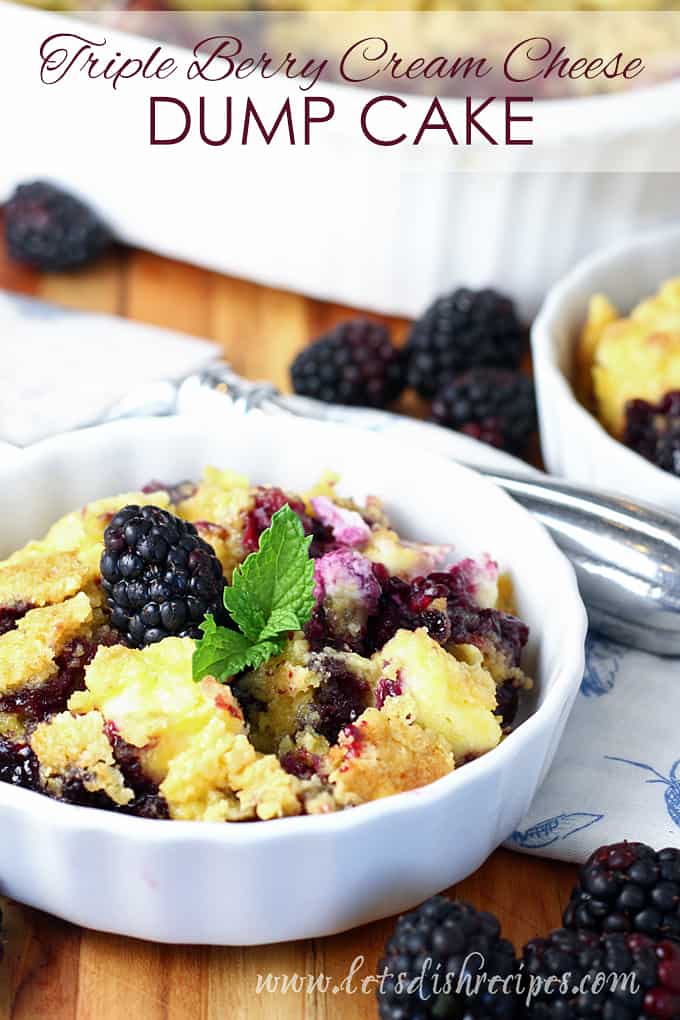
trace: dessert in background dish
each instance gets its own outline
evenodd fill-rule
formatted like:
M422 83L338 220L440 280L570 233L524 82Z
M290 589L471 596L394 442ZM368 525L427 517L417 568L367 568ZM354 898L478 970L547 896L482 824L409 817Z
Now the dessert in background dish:
M680 277L664 282L657 294L642 301L626 316L622 316L606 296L599 294L592 296L577 351L576 380L580 398L595 414L610 434L665 471L680 476Z
M452 548L410 543L396 533L376 497L360 505L337 494L337 479L330 475L302 495L256 485L231 472L207 468L200 482L175 485L152 482L141 491L96 501L59 519L42 539L30 542L0 565L0 779L63 801L152 818L234 821L331 812L427 784L495 747L514 724L521 693L532 685L520 663L529 630L513 612L512 585L490 557L457 559Z

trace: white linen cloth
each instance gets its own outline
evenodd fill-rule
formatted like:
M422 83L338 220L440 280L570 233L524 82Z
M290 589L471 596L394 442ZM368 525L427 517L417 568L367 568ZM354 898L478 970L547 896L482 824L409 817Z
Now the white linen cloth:
M598 845L627 838L645 841L657 847L680 844L680 659L666 659L628 649L593 634L588 637L586 672L555 761L527 816L507 843L512 850L580 862ZM217 354L216 345L111 317L76 313L0 295L0 334L3 338L3 362L11 371L2 388L0 408L0 459L21 455L1 439L23 445L49 434L97 420L130 388L130 365L134 365L135 384L180 377L202 367ZM461 435L395 417L386 423L386 431L427 445L464 462L518 473L532 469L500 452ZM182 413L204 412L212 402L216 413L221 413L223 399L216 393L189 387L178 404Z
M110 406L136 387L165 379L178 379L205 366L219 354L219 347L210 342L136 323L133 327L115 316L76 312L33 300L0 293L0 332L2 355L0 373L0 441L23 446L53 434L93 422Z

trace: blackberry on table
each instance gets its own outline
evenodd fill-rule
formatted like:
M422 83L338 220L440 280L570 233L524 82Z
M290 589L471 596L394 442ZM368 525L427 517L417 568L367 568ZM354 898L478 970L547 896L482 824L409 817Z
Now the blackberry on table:
M467 903L435 895L414 911L400 917L393 934L386 944L384 957L377 967L381 980L377 994L381 1020L506 1020L519 1016L513 982L517 962L512 944L501 936L499 922L493 915L477 910ZM497 981L489 987L489 983L494 976Z
M639 932L658 938L669 938L680 940L680 849L670 848L657 851L642 843L625 842L603 846L595 851L580 870L578 883L573 890L563 918L565 926L575 929L587 929L600 932Z
M41 181L19 185L6 203L4 213L4 226L8 251L11 258L40 270L53 271L74 269L93 261L113 243L111 233L99 218L85 203L54 185Z
M595 932L560 929L545 937L533 940L524 947L523 958L524 987L531 995L522 1015L528 1020L678 1020L680 1016L680 946L674 942L656 939L637 933L599 934Z
M194 525L158 507L130 505L119 511L108 524L104 536L104 550L101 560L102 584L111 613L111 623L130 647L143 647L171 635L200 638L199 625L208 612L221 613L224 582L221 566L212 547L199 536Z
M436 395L432 408L432 420L439 424L465 433L475 438L513 453L522 453L530 437L537 429L537 414L533 380L519 372L478 367L448 381Z
M680 476L680 391L673 391L668 393L656 404L639 399L629 401L626 406L624 442L635 451L665 471Z
M310 344L297 355L291 366L291 377L294 390L297 394L327 402L383 408L400 396L405 384L403 355L391 342L388 330L383 325L360 319L342 323Z
M448 379L470 369L482 366L500 368L515 369L519 366L526 343L526 329L519 321L512 300L492 289L475 290L461 288L437 299L413 325L405 347L407 362L407 383L414 388L424 397L432 397Z

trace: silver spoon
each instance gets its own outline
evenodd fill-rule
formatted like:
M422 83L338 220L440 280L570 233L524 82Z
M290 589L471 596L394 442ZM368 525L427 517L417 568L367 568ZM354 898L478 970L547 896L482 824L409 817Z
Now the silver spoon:
M664 656L680 655L680 516L612 494L587 489L527 468L526 476L472 464L524 506L549 530L555 541L574 566L591 627L617 641ZM196 391L217 390L243 413L253 409L275 414L290 414L327 421L349 422L376 431L388 432L404 425L404 417L387 412L334 406L303 398L282 396L270 383L255 383L242 379L227 366L221 365L186 380L179 388L175 411L196 397ZM415 437L420 429L427 440L443 431L437 426L408 419L408 428Z

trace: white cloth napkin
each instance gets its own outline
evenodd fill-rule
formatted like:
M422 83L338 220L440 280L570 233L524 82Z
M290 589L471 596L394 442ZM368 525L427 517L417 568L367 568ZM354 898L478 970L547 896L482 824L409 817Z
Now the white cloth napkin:
M586 671L577 700L551 769L530 810L506 845L522 852L581 862L600 844L626 838L646 841L657 847L680 844L680 659L665 659L630 650L592 634L588 638ZM0 437L21 443L98 418L130 387L131 363L137 383L182 376L200 367L217 353L214 345L106 316L85 315L0 296L0 335L15 342L2 344L6 369L8 351L14 388L8 405L4 392L0 409ZM385 418L384 430L470 464L522 473L533 469L468 437L399 417ZM223 412L223 397L189 383L180 394L179 411L190 414ZM0 462L17 451L0 443Z
M0 334L2 350L2 380L0 386L0 441L23 446L55 433L87 424L99 418L106 409L134 388L159 380L180 378L203 367L220 353L216 344L137 323L132 327L123 320L112 316L75 312L37 301L0 294Z
M680 845L680 731L677 724L680 707L680 659L664 659L646 653L633 651L591 633L588 638L586 668L579 694L552 767L534 801L531 810L506 845L514 849L581 863L598 845L626 838L646 842L658 848Z

